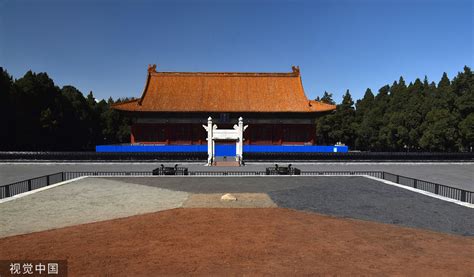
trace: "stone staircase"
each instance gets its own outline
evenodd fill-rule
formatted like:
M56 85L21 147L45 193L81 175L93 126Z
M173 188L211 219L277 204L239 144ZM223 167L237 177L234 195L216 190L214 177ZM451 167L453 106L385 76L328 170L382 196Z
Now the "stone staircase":
M240 166L239 162L237 161L235 156L225 156L223 157L215 157L215 158L213 162L213 166L222 166L229 167L236 166L236 167Z

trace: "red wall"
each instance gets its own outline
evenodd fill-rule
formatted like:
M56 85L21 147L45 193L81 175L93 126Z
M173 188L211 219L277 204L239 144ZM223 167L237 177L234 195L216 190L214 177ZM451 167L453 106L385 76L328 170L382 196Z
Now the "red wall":
M201 124L135 124L131 126L131 143L156 144L206 144L207 133ZM244 133L245 144L279 145L284 144L315 144L315 125L311 124L251 124ZM222 128L233 128L230 126L218 126Z

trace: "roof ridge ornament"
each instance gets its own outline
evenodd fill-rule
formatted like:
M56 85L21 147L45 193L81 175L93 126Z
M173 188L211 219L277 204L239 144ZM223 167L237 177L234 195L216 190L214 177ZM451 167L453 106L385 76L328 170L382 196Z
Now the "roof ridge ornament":
M292 72L298 75L299 77L300 73L300 69L299 66L294 66L293 64L292 68Z
M156 68L156 64L151 65L150 63L148 66L148 73L157 73Z

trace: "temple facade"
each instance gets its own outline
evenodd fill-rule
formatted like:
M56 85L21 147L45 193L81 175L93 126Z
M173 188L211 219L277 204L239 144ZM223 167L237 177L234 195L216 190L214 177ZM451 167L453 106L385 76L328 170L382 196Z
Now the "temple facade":
M207 132L203 127L211 116L214 123L221 129L232 128L241 116L248 127L244 134L243 145L316 145L316 136L315 119L322 114L335 110L335 106L307 99L302 83L299 67L292 66L292 72L284 73L188 72L156 72L156 65L149 66L144 89L141 98L116 104L112 108L124 113L132 119L131 132L131 144L179 145L207 145ZM234 143L223 141L221 143Z

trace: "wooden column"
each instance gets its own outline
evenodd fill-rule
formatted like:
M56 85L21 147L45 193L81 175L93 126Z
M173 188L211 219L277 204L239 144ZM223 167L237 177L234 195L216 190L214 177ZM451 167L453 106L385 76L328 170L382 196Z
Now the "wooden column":
M170 140L169 138L171 133L170 129L170 125L168 124L166 124L164 128L165 130L165 144L168 145L170 144Z
M309 142L312 144L314 144L315 134L315 125L313 124L309 124L307 128L307 132L309 133Z
M130 140L133 145L135 142L135 125L131 125L130 128Z
M277 131L278 137L278 144L281 145L282 145L283 130L282 125L283 124L279 124L276 126L278 126L277 130L279 131Z

